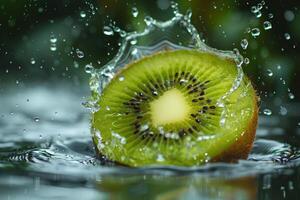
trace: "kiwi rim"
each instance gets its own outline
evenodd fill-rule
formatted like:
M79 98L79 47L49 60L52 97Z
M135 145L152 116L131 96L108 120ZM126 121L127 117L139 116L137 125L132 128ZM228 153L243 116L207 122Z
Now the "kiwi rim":
M253 108L252 115L249 122L246 130L244 134L239 136L239 139L229 145L217 154L213 155L210 159L211 162L222 161L229 162L233 162L241 158L246 158L248 154L251 149L255 135L257 123L258 114L257 97L255 91L252 86L250 80L244 75L244 82L251 87L248 91L249 95L253 96L252 104L254 105L254 109L252 105L251 107ZM159 52L149 56L147 56L128 64L121 70L116 74L111 82L116 81L120 74L130 68L130 67L139 63L146 59L150 59L158 55L166 54L170 52L195 52L201 54L206 54L211 55L217 58L213 59L220 59L221 56L210 53L200 51L192 50L167 50L165 51ZM97 123L97 119L95 119L95 113L92 117L92 128L93 140L96 147L97 154L103 158L104 157L112 162L127 166L132 166L132 163L125 163L119 160L115 160L111 159L107 156L105 152L103 152L97 148L98 141L95 135L96 127ZM231 59L222 57L223 62L228 62L235 66L235 62ZM104 94L109 86L109 85L103 90L102 94ZM182 163L183 166L186 166L186 163ZM141 165L137 164L136 167ZM161 164L164 165L170 165L168 164ZM141 164L144 165L149 165L147 164Z

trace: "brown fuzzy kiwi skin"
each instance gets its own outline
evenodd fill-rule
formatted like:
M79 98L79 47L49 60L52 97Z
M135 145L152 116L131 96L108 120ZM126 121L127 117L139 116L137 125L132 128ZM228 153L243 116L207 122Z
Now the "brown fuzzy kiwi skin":
M252 148L256 133L257 124L258 120L258 111L259 109L258 104L259 100L259 96L255 95L253 101L255 101L255 105L253 115L249 124L244 134L235 142L222 152L216 156L215 156L208 162L225 162L232 163L236 162L240 159L247 159L248 156ZM127 167L131 167L117 161L108 160L105 155L100 152L96 145L96 139L93 134L93 142L95 147L96 153L98 158L104 162L104 165L109 162L109 165L117 165ZM125 70L129 68L133 65L139 62L141 60L136 60L126 65L123 69L118 71L115 75L112 81ZM148 59L156 55L157 54L163 54L166 52L173 51L168 49L167 49L162 52L158 52L148 56L146 56L142 59L148 58ZM234 62L233 60L225 58L227 62Z
M228 148L212 159L211 162L227 162L231 163L236 162L240 159L247 159L248 156L252 148L256 133L257 124L258 120L258 109L259 111L258 104L259 96L254 96L255 105L253 114L250 122L244 134L234 143Z

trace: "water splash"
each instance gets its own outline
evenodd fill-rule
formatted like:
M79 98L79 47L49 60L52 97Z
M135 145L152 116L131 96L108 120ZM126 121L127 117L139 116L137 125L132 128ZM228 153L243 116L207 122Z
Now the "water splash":
M177 3L172 2L171 7L174 15L170 20L164 21L158 21L149 16L145 16L144 20L146 27L143 31L139 32L136 31L128 33L114 25L104 26L104 35L111 35L118 34L123 40L117 53L113 59L99 69L95 69L91 72L89 71L91 76L90 81L90 86L92 95L88 103L84 104L90 108L97 107L97 103L103 90L106 86L113 78L117 72L123 68L126 64L139 59L147 55L150 55L156 52L162 51L167 49L171 50L182 49L190 49L212 53L221 57L230 59L236 61L237 71L237 76L231 88L231 89L223 95L216 104L221 105L224 100L238 88L244 76L242 68L242 64L245 63L243 58L240 54L238 49L234 49L233 51L222 51L208 46L204 43L195 27L191 22L192 11L188 10L185 14L180 13L178 7ZM135 18L137 9L132 11ZM123 81L122 77L118 80ZM90 109L94 111L98 109Z

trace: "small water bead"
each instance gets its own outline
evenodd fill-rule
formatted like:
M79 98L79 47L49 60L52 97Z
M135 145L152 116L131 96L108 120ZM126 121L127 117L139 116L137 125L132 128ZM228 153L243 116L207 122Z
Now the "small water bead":
M52 43L50 46L50 50L52 51L56 51L57 49L57 47L55 43Z
M31 58L30 63L34 65L36 62L34 58Z
M247 58L244 58L244 62L247 66L250 62L249 58L245 57Z
M269 77L273 76L273 71L269 69L267 69L267 74Z
M86 16L86 15L85 11L81 11L80 13L80 17L85 18Z
M85 72L90 74L93 73L94 69L94 68L91 64L87 64L85 67Z
M270 19L274 18L274 16L271 12L270 14L269 12L268 17Z
M39 117L35 117L34 120L35 122L39 122L40 120L40 118Z
M289 33L285 33L284 36L286 40L290 40L291 38L290 34Z
M272 111L269 109L264 109L263 112L263 114L268 116L272 115Z
M294 11L288 10L286 12L285 10L284 17L285 19L290 22L294 20L295 16L296 15L292 12Z
M139 13L138 9L135 7L133 7L132 10L132 12L131 12L133 16L133 17L137 17Z
M117 79L120 81L124 81L125 79L125 77L123 76L121 76Z
M248 44L249 44L247 39L242 39L240 44L242 48L242 49L246 50L248 46Z
M259 36L260 34L260 29L258 28L253 28L251 31L251 35L255 38Z
M164 155L158 154L157 159L155 159L159 162L163 162L165 160L163 156Z
M84 52L78 49L76 49L76 53L78 58L83 58L84 56Z
M264 30L268 30L272 29L272 25L270 21L265 21L263 24Z
M53 34L51 34L50 37L50 42L52 43L56 43L57 41L57 39L55 35Z
M104 26L103 29L103 33L106 35L110 36L114 35L114 32L112 28L108 26Z
M280 106L280 109L279 114L283 116L287 115L288 112L286 108L282 106Z
M288 93L288 95L291 100L295 98L294 94L292 93Z

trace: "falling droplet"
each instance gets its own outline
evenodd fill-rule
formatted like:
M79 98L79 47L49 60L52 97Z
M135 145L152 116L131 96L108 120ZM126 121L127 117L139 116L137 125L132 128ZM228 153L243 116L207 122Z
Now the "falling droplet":
M271 77L272 75L273 77L273 71L269 69L267 69L267 75Z
M242 39L240 44L241 46L244 50L247 49L248 45L248 40L246 39Z
M272 111L269 109L265 109L264 108L263 113L268 116L272 115Z
M39 122L40 120L40 118L39 117L35 117L34 120L35 122Z
M279 114L283 116L288 114L286 113L288 112L286 108L282 106L280 106L280 109Z
M133 17L137 17L139 13L137 8L135 7L132 8L132 13Z
M54 34L51 34L50 37L50 42L52 43L56 43L57 41L57 39Z
M291 37L289 33L285 33L284 36L286 40L290 40Z
M81 11L80 14L81 17L84 18L86 17L86 15L85 11Z
M103 28L103 32L104 34L109 36L114 35L114 32L112 28L108 26L104 26Z
M85 72L90 74L91 73L94 71L94 67L90 64L87 64L85 67Z
M271 19L275 16L271 13L269 13L268 16L269 19Z
M36 62L34 58L31 58L30 63L34 65Z
M253 28L251 31L251 35L255 38L259 36L260 35L260 31L259 28Z
M268 30L272 29L272 25L270 21L265 21L263 24L264 30Z
M247 66L250 62L249 58L244 58L244 62Z
M288 95L290 99L294 99L295 97L293 93L288 93Z
M76 49L76 53L78 58L83 58L84 56L84 52L78 49Z
M50 50L52 51L56 51L57 49L57 47L55 43L52 43L50 46Z

